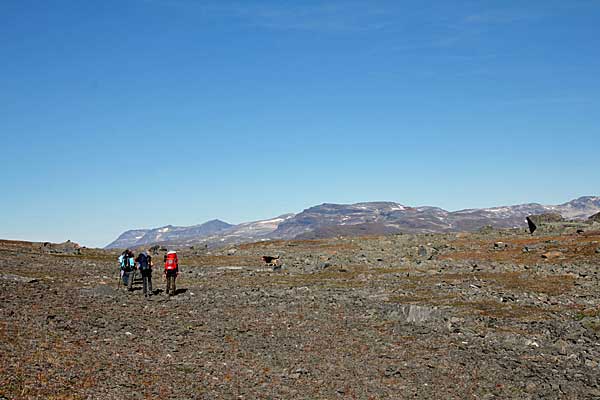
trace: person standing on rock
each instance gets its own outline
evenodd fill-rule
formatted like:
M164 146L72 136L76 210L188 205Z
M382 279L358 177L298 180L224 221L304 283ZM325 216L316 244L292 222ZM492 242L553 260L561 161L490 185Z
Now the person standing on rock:
M143 292L145 297L152 296L152 264L151 257L144 251L138 255L135 261L137 262L138 268L141 274L143 282Z
M169 251L164 259L165 263L165 268L164 273L167 281L166 286L166 294L172 296L176 293L176 286L175 281L178 274L178 257L176 251Z

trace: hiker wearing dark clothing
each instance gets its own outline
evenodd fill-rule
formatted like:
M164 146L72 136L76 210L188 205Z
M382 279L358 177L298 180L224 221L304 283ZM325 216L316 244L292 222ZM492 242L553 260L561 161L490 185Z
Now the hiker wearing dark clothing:
M167 281L166 290L166 294L172 296L175 294L176 290L175 280L178 275L178 260L177 253L173 251L169 251L165 257L165 268L164 273Z
M137 262L139 270L141 274L143 282L143 292L145 297L152 296L152 264L151 257L145 252L141 252L138 256L135 261Z

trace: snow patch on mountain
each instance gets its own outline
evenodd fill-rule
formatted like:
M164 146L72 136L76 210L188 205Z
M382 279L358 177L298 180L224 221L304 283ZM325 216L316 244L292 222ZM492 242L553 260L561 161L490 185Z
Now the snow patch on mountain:
M451 212L438 207L426 206L410 207L394 202L377 202L349 204L338 204L326 203L308 208L297 214L287 214L268 219L232 225L216 220L189 227L177 227L169 225L160 228L126 231L107 247L112 248L134 247L159 242L180 245L207 244L224 244L275 239L290 239L308 232L320 232L317 236L321 235L350 234L361 234L389 232L426 233L444 232L473 231L489 225L499 228L526 227L525 218L529 215L556 212L568 219L585 219L594 214L600 212L600 196L586 196L558 205L545 205L533 203L477 209L467 209Z

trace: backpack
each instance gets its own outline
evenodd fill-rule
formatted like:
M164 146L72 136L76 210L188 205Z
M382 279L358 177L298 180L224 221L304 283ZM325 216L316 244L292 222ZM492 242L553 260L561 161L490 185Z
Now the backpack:
M146 270L150 268L150 257L145 254L146 253L140 253L137 260L139 264L139 269L142 270Z
M178 268L178 258L176 253L174 252L169 252L165 257L165 270L172 271L177 270Z
M119 265L121 269L124 269L126 266L126 258L124 254L121 254L118 258Z

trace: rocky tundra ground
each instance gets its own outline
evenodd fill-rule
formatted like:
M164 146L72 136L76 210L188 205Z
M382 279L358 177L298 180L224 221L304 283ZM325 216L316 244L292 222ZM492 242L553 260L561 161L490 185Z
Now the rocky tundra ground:
M145 299L137 282L132 293L117 284L116 251L80 249L76 246L0 241L0 399L427 399L600 399L600 232L527 234L524 230L490 231L484 233L408 235L253 243L217 250L180 249L182 273L178 279L178 294L166 297L159 265L154 272L155 296ZM266 266L260 258L264 255L280 256L281 269Z

